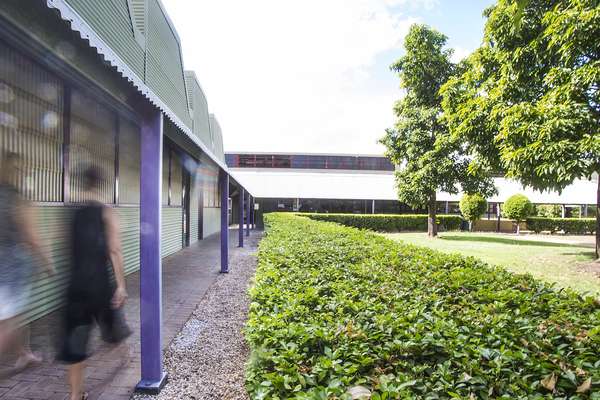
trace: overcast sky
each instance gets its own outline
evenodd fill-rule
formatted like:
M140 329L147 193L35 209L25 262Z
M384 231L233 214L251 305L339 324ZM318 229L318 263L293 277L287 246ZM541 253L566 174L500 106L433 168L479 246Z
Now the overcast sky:
M389 65L402 54L402 41L412 23L423 21L449 36L449 46L456 50L456 59L464 56L477 47L481 40L484 21L480 13L493 2L489 0L201 0L162 0L181 38L185 69L194 70L208 98L209 110L216 115L223 129L225 151L273 151L359 153L382 153L384 148L376 142L393 123L392 105L401 96L397 78L389 69Z

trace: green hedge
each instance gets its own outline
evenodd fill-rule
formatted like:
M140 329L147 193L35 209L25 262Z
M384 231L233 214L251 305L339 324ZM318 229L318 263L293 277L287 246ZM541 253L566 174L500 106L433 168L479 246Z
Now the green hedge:
M542 231L549 231L553 233L557 231L563 231L568 234L586 234L588 233L593 234L596 229L596 220L592 218L555 218L531 217L526 220L528 229L538 233Z
M427 215L412 215L404 214L400 215L380 214L341 214L307 213L305 214L298 214L320 221L333 222L352 227L377 231L384 232L417 231L427 231ZM447 231L456 230L460 229L463 218L457 215L437 215L437 222L440 230Z
M371 400L394 399L596 399L600 398L600 307L596 299L580 297L572 291L557 291L527 275L516 275L486 265L474 258L464 258L391 241L377 234L329 223L315 221L292 214L273 213L265 216L267 229L259 248L257 274L252 288L249 318L245 331L252 352L247 371L247 387L252 399L349 399L348 390L360 384L372 392Z

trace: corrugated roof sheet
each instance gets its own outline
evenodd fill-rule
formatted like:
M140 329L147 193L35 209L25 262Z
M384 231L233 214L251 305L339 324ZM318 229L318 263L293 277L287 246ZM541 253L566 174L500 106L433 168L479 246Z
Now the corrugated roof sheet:
M128 3L124 0L93 1L89 0L46 0L47 6L58 10L62 18L69 22L72 30L79 33L81 38L89 42L90 47L95 48L99 54L153 104L163 111L168 118L205 153L223 169L228 170L223 157L215 155L211 144L202 142L193 132L182 62L179 37L159 0L147 0L146 51L141 53L129 50L129 46L141 48L140 44L136 41ZM140 61L143 66L145 61L146 69L140 68Z
M389 200L397 200L394 173L354 171L335 172L318 170L286 170L238 168L229 169L237 181L251 191L256 198L287 198ZM532 202L540 204L550 203L563 204L595 204L596 188L597 183L593 181L579 180L566 188L562 193L554 192L540 192L523 186L518 182L504 178L495 178L495 183L499 193L487 200L491 202L503 202L512 195L518 193L525 194ZM439 201L459 201L462 194L451 194L440 192L437 196Z

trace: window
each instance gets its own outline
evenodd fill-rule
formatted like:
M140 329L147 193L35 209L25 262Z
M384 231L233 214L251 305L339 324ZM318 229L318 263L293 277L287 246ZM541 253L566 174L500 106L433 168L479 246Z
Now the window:
M78 90L73 90L71 97L71 129L69 151L70 193L72 202L81 202L86 200L83 184L83 173L90 164L101 170L104 178L99 191L99 200L105 203L113 203L115 198L115 147L117 115L91 97Z
M220 194L218 184L218 167L211 165L207 163L201 163L200 168L201 179L203 190L204 208L213 208L220 207Z
M63 184L63 168L62 164L64 93L63 83L55 76L0 42L0 154L7 152L17 153L21 158L21 172L15 179L13 183L24 196L32 201L47 202L59 202L63 200L62 188Z
M170 183L171 191L170 206L181 206L183 193L182 192L183 188L183 184L182 167L181 158L176 150L171 150L171 174Z
M167 143L163 144L162 163L163 161L162 170L162 205L169 205L170 189L170 149Z
M119 166L118 189L118 198L120 204L139 204L140 198L139 192L140 184L140 131L138 126L129 119L121 117L119 120Z

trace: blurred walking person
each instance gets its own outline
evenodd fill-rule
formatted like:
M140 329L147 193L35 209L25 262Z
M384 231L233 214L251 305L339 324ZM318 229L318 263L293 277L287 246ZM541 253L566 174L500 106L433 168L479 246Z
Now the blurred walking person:
M19 155L11 152L4 152L0 161L0 354L4 354L8 348L15 349L17 357L15 368L17 372L31 364L42 362L41 358L33 354L29 346L30 335L28 326L23 326L22 316L26 309L35 265L43 264L49 273L53 273L49 257L40 244L34 225L32 209L20 195L15 184L24 178Z
M127 298L118 223L117 218L113 210L102 203L99 191L104 179L101 169L91 166L84 170L83 182L87 203L75 212L72 227L72 264L65 311L65 335L58 358L70 365L68 369L68 380L71 392L70 399L75 400L87 399L87 394L84 390L85 361L88 357L88 344L93 326L98 324L103 340L110 343L119 343L132 333L125 323L120 310ZM111 264L114 271L115 286L111 278L110 269Z

